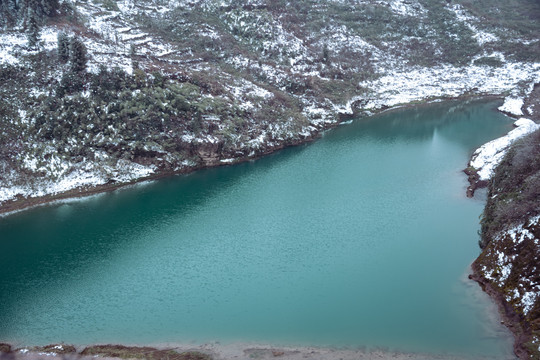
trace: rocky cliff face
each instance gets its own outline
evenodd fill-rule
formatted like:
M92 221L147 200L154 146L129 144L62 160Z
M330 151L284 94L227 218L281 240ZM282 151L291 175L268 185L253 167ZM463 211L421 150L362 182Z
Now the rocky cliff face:
M540 216L529 218L523 223L507 229L503 231L488 243L480 256L473 264L476 279L482 286L499 304L506 324L516 334L515 352L521 359L540 359L540 271L538 267L540 263Z
M487 204L482 217L482 235L480 244L483 249L482 253L473 264L474 278L499 304L506 323L516 335L515 352L522 359L540 359L540 129L519 140L512 146L496 169L489 183Z

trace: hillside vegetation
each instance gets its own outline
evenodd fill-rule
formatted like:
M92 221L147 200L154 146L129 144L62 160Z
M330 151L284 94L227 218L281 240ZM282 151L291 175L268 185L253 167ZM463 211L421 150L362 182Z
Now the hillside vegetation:
M540 54L538 17L540 6L535 0L491 1L489 6L477 1L374 1L302 0L293 2L257 0L241 1L82 0L74 1L3 0L0 4L0 144L0 202L59 193L70 189L133 181L141 178L248 159L316 137L320 131L336 125L344 116L369 114L404 103L469 95L495 94L521 98L540 80Z

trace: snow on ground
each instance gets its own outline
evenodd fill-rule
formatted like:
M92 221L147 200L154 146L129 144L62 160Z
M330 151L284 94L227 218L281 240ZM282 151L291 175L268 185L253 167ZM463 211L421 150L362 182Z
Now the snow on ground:
M374 3L383 6L388 7L395 13L402 16L419 16L423 15L427 12L423 6L419 2L415 0L382 0L378 1L368 0L354 0L355 3L371 5ZM330 0L336 3L347 4L351 2L350 0Z
M530 291L525 293L521 299L521 302L523 309L524 314L527 315L534 305L537 297L539 296L538 292L537 292Z
M22 33L12 33L0 34L0 65L5 63L13 65L19 63L20 59L16 56L16 52L25 49L27 42L26 36Z
M255 98L268 99L274 97L273 93L251 82L241 78L236 80L234 86L228 86L229 91L238 99Z
M497 283L499 287L504 288L506 293L506 301L513 302L526 314L531 310L540 293L540 286L535 277L521 276L517 282L511 285L507 284L507 280L512 270L513 264L519 264L516 258L520 256L521 243L526 240L538 249L539 243L539 239L528 229L539 224L540 220L540 216L536 216L529 219L523 224L516 225L501 232L493 241L500 242L507 240L511 240L513 244L500 247L495 247L490 254L496 260L492 267L482 266L482 273L488 279Z
M518 116L522 116L523 114L522 110L521 109L525 101L521 98L507 97L504 102L503 105L498 108L501 112L504 112L513 115Z
M420 3L414 1L404 0L392 0L389 4L392 11L400 15L411 16L419 16L423 15L427 12Z
M162 13L169 11L172 7L159 6L140 8L131 0L117 2L118 11L109 10L105 9L98 4L80 3L77 8L79 12L86 21L86 26L99 36L93 37L87 37L83 39L90 56L88 67L91 72L97 72L100 65L111 67L117 66L129 73L133 72L131 57L132 45L135 53L132 55L156 57L160 58L175 54L179 50L170 44L163 43L160 39L133 26L128 18L142 11L154 11Z
M477 170L479 176L479 180L483 181L488 180L493 176L493 171L503 158L511 144L520 138L536 130L540 129L540 124L537 124L530 120L525 118L521 118L514 123L517 129L510 131L507 135L489 142L485 144L475 151L469 164L472 167Z
M332 53L337 53L344 49L354 50L356 52L370 52L375 60L381 59L384 55L380 49L369 43L359 36L351 34L351 32L345 25L339 26L341 27L331 26L324 30L329 36L323 36L324 42Z
M477 41L480 46L484 45L486 43L499 41L500 40L496 35L482 31L477 30L475 29L476 34L473 36Z
M334 115L333 111L329 111L327 107L322 107L317 104L305 104L302 112L305 117L309 120L311 125L317 128L323 129L326 124L333 124L338 121L337 117Z
M366 113L403 104L435 98L456 97L467 93L482 94L499 94L512 91L526 83L540 82L540 64L509 63L502 57L503 66L496 68L472 65L464 67L445 65L429 68L411 67L396 58L391 59L379 49L358 36L352 35L345 26L340 27L328 25L324 30L332 41L326 42L331 52L346 49L361 53L370 53L378 72L386 74L375 80L358 83L359 87L369 89L369 97L357 96L342 104L335 104L328 100L313 101L307 97L299 99L304 105L303 114L310 122L301 129L292 130L289 123L268 123L268 130L252 134L253 138L246 143L243 139L237 139L241 147L257 148L263 139L283 140L292 136L310 136L315 132L337 122L337 114L354 114L354 104L361 100ZM178 5L190 6L198 0L179 0L166 6L155 3L144 8L139 7L134 0L122 0L117 2L118 10L104 9L102 4L90 2L77 2L77 8L93 33L83 38L89 54L88 71L97 72L101 64L120 67L130 74L133 70L130 52L131 44L135 45L136 54L171 62L178 61L167 58L178 53L179 49L133 26L128 18L142 11L166 12ZM281 23L257 14L232 14L228 19L230 26L237 26L246 31L256 31L262 34L261 46L263 50L287 49L284 57L291 65L289 73L286 68L263 63L252 62L240 54L226 61L240 68L250 68L266 77L268 81L281 87L289 81L291 74L320 77L320 73L308 64L312 61L307 48L303 41L284 29ZM18 195L29 196L52 194L83 186L99 185L111 180L126 182L152 174L154 169L128 163L110 165L100 169L79 167L75 164L49 164L45 171L56 175L58 182L35 184L35 188L45 189L41 192L34 189L0 184L0 203ZM532 131L532 125L522 119L515 123L520 126L497 142L485 147L475 158L475 164L481 165L481 176L490 176L492 169L502 156L504 145L520 134ZM273 97L273 93L254 83L243 79L233 79L224 85L245 110L257 107L261 100ZM21 54L28 54L26 35L20 31L0 35L0 63L18 63ZM397 15L421 16L427 11L415 0L381 0L376 3L389 7ZM52 51L56 46L58 29L54 27L43 27L41 34L41 47ZM523 103L517 93L505 101L500 110L520 116ZM459 6L452 6L448 9L454 12L458 20L469 24L475 20ZM471 27L479 43L497 41L495 36ZM190 135L184 135L183 141L215 143L219 140L213 137L198 139ZM201 34L213 38L218 36L215 29L208 27L199 30ZM192 65L203 71L216 70L204 63ZM28 162L27 167L36 170L42 164ZM231 1L222 1L220 6L227 6Z
M40 171L48 170L49 172L57 175L57 180L46 180L38 179L33 183L23 186L10 184L6 182L0 183L0 206L4 201L12 200L18 197L40 197L48 195L54 195L78 188L99 186L107 183L113 181L124 183L150 176L155 172L155 168L145 166L125 160L118 160L117 164L105 165L96 163L86 162L75 164L63 161L57 157L53 157L47 166L38 167L37 161L33 161L26 159L26 166L29 170Z
M470 23L478 20L467 13L465 9L459 4L455 4L453 5L448 5L447 8L450 11L454 12L458 20L466 25L475 35L473 36L477 41L480 46L484 45L485 43L498 41L499 39L496 35L480 30L475 26Z
M508 63L498 68L471 65L466 67L456 67L449 65L439 66L431 68L415 67L393 72L374 81L361 82L359 86L373 89L375 93L365 106L366 109L379 109L431 98L450 97L456 97L465 93L472 92L479 94L498 94L515 89L520 82L524 81L532 83L540 81L540 63L531 64L517 63Z
M27 48L28 41L25 32L15 31L7 33L0 34L0 64L10 64L14 65L20 63L20 55L26 55L34 52ZM40 48L46 50L54 50L57 46L57 36L58 30L53 27L45 27L40 31L39 44Z

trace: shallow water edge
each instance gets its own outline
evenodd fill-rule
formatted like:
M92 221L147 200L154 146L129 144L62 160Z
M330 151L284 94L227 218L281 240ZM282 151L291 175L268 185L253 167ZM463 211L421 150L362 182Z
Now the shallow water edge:
M72 359L89 360L97 358L107 359L138 358L153 359L162 358L182 360L250 360L254 359L263 360L279 359L284 360L393 360L488 360L490 357L458 357L454 355L429 354L396 352L381 348L370 349L364 348L289 347L271 346L263 344L243 343L220 344L216 342L199 345L181 344L160 344L148 346L134 345L99 345L77 346L61 344L53 344L41 347L10 348L9 344L0 344L0 359L20 360L36 360L45 357L52 360L61 359ZM508 360L515 359L508 356Z

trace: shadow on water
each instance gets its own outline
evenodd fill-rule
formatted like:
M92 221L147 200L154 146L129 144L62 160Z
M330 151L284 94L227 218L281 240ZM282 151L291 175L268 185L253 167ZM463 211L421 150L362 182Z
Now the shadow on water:
M81 199L74 199L43 206L0 218L0 289L0 319L12 316L10 312L13 303L20 301L19 294L44 292L43 285L55 286L66 273L74 273L88 265L116 256L117 252L132 245L136 234L146 232L171 221L178 221L192 211L204 205L252 172L271 172L274 167L300 154L307 145L286 149L257 161L243 163L235 165L201 170L187 175L180 175L134 185L126 188Z

